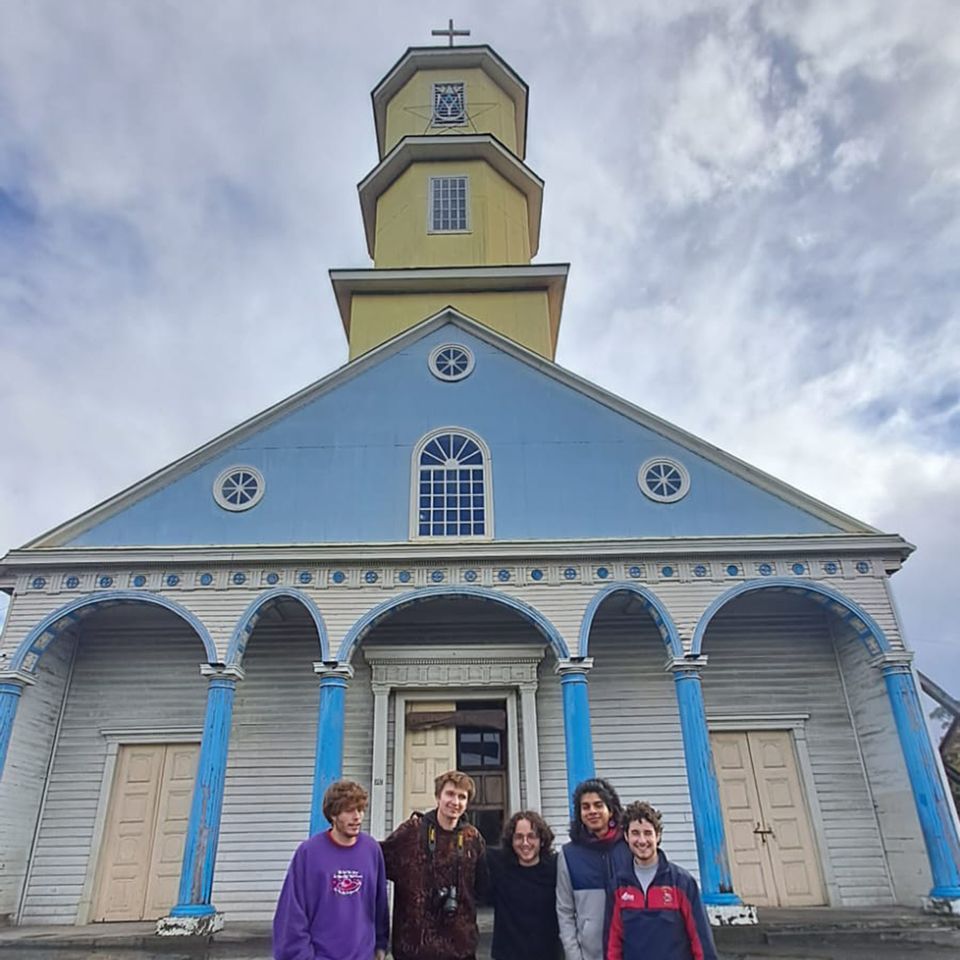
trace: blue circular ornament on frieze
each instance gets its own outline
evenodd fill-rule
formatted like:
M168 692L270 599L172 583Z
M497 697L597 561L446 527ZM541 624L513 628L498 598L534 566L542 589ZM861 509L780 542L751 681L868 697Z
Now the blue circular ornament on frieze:
M98 583L101 588L110 588L113 584L113 577L106 575L100 577Z
M33 578L31 582L31 586L35 589L42 589L46 584L46 578L39 576Z
M829 561L824 564L824 570L827 574L832 575L836 574L838 571L838 564L833 561Z
M279 581L280 578L278 573L274 572L269 572L266 577L266 582L270 585L276 585Z
M538 581L542 580L544 575L542 570L536 568L531 571L530 576L534 581Z
M302 584L307 584L311 582L312 578L312 574L308 571L301 571L298 576L299 582Z
M599 567L596 571L597 577L601 579L606 579L609 575L609 569L605 567Z
M202 573L199 579L202 586L208 586L212 584L214 578L212 574L208 572Z
M663 577L668 578L674 576L674 571L673 567L669 565L666 565L661 568L661 573Z
M337 570L333 572L332 577L333 582L337 584L341 584L345 581L346 577L344 571Z
M574 580L577 576L577 572L576 568L572 567L568 567L564 569L563 575L565 579L570 580Z
M465 571L463 575L466 582L472 583L476 581L478 577L477 570L470 569Z
M442 582L444 578L444 572L441 570L433 570L430 576L432 581L436 583Z
M703 564L696 564L693 569L694 575L701 578L707 575L707 567Z
M797 562L792 565L792 569L794 573L799 576L805 573L806 569L803 563Z
M364 578L365 582L369 584L373 584L377 582L379 578L377 572L372 570L369 570L364 573Z
M759 566L759 573L763 576L768 576L772 574L773 570L771 564L767 563L761 563Z
M132 582L134 587L143 587L146 583L146 577L141 574L133 577Z
M502 582L506 582L510 580L511 576L510 571L506 569L500 569L497 574L498 580Z
M241 572L236 572L232 578L233 583L237 585L241 585L245 583L247 578L245 573Z
M642 573L641 567L637 565L631 565L628 570L628 575L632 578L636 579L641 577Z
M403 584L409 583L412 578L410 571L403 570L398 573L398 580Z
M867 574L870 570L870 564L865 561L859 561L856 565L856 570L861 574Z
M76 575L71 575L66 578L65 585L68 589L75 589L79 584L79 579Z
M736 564L731 564L726 567L726 571L727 575L732 577L739 575L739 568Z
M180 581L180 577L175 574L171 574L166 577L166 584L170 587L174 587L178 585Z

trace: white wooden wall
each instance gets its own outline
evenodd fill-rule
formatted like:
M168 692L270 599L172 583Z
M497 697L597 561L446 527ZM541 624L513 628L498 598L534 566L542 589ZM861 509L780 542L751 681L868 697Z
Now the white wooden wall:
M664 849L670 858L698 875L697 853L675 687L672 675L663 669L668 651L648 615L641 611L631 619L596 620L588 648L595 664L589 675L591 721L597 774L612 781L624 805L637 799L652 803L664 816Z
M314 766L320 684L311 665L320 658L316 631L299 617L292 623L282 623L269 614L258 624L247 647L244 661L245 679L237 683L212 900L228 920L270 920L288 864L297 845L308 837Z
M836 628L838 658L842 669L850 709L855 722L870 790L882 831L885 851L898 903L919 906L922 898L928 895L933 884L914 800L885 685L880 670L870 666L863 644L845 628Z
M166 728L202 728L206 697L206 681L200 677L198 666L205 658L201 644L181 621L163 612L117 608L84 622L34 854L21 923L74 923L91 860L94 826L108 746L102 731L122 729L145 731Z
M708 718L736 715L810 714L805 727L815 790L823 821L812 818L814 831L823 837L839 907L890 904L893 899L882 841L862 768L832 639L823 611L807 601L781 596L744 598L714 620L703 645L709 661L703 673L704 696Z
M14 920L18 908L35 831L56 728L75 645L73 636L66 636L54 643L46 652L38 667L36 685L24 689L17 713L0 788L0 919L6 916Z
M541 812L555 833L558 846L567 841L569 828L569 809L567 792L565 746L560 678L555 673L556 660L548 653L538 670L539 683L536 697L540 764L542 808Z

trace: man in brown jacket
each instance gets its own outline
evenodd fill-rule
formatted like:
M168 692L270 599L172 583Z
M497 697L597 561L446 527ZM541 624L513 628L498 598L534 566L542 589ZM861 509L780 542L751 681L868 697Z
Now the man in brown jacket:
M382 844L387 878L394 882L394 903L392 953L395 960L474 960L479 936L476 920L476 890L484 881L484 840L475 827L461 820L475 791L474 781L461 771L452 770L439 775L435 781L436 809L423 814L416 813L397 827Z

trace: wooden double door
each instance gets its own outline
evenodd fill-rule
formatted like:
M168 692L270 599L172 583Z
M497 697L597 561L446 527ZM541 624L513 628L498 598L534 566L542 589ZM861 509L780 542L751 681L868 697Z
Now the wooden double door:
M407 727L404 740L404 818L415 810L426 811L435 807L434 782L436 775L456 768L468 773L476 784L476 793L469 805L466 818L478 828L488 842L498 844L507 808L505 705L502 701L480 703L445 701L409 702L406 709ZM416 714L449 715L450 721L418 729L413 721ZM485 717L492 725L484 725Z
M152 920L166 915L177 900L184 845L199 751L198 743L178 744L138 744L121 746L118 753L99 860L99 879L92 917L96 921Z
M711 740L723 811L728 852L735 889L745 902L760 906L802 906L823 905L826 900L815 840L799 773L792 733L787 729L711 733Z

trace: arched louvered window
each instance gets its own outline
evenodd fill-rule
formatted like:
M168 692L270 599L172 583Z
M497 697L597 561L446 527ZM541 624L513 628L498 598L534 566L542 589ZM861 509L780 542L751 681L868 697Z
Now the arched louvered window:
M491 538L492 528L489 451L481 439L468 432L456 427L433 431L417 444L413 461L412 537Z

